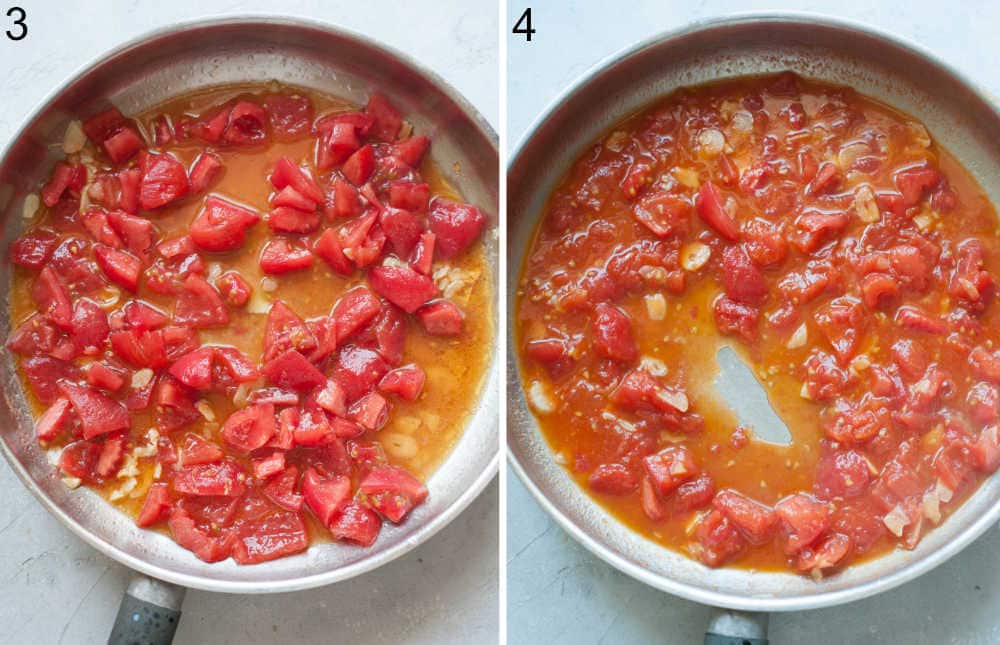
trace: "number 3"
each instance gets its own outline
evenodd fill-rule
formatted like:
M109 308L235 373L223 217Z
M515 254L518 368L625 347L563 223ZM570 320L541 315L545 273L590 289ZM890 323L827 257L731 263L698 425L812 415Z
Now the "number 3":
M19 32L15 34L16 33L9 29L5 33L10 40L19 41L23 39L27 36L28 30L27 26L25 22L26 16L25 10L20 7L11 7L6 14L9 17L19 16L13 21L13 25L20 28Z

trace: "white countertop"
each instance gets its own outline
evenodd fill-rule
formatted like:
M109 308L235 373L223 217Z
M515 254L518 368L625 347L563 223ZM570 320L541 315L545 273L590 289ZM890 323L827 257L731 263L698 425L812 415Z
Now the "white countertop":
M157 27L201 16L254 12L306 17L338 24L370 36L418 59L463 93L496 128L499 112L497 79L497 7L491 2L437 0L420 4L385 0L317 0L313 2L212 0L124 1L12 0L0 3L0 22L10 5L25 7L30 35L17 43L2 37L8 25L0 26L0 78L4 79L0 115L0 141L10 136L31 110L56 85L109 48ZM428 542L403 557L367 575L320 589L279 595L236 596L189 591L175 643L251 644L281 642L312 643L496 643L498 612L497 570L498 490L495 480L463 514ZM0 581L0 644L101 643L107 639L129 571L78 540L45 512L4 463L0 467Z
M535 3L513 0L508 4L508 33L526 5L533 6L533 42L508 34L508 140L512 149L535 118L568 84L601 59L645 37L700 19L741 11L777 9L811 11L860 20L921 43L1000 97L1000 69L995 65L1000 51L996 33L1000 20L1000 2L943 3L924 0L892 2L872 0L804 1L771 0L754 2L638 0L618 4L589 0ZM587 552L561 530L534 502L512 471L508 471L508 642L580 645L595 643L700 643L709 609L671 596L632 580ZM854 643L971 644L1000 643L1000 558L1000 528L995 527L951 561L915 581L871 599L831 609L775 615L771 618L771 642L777 645L808 643L815 645Z

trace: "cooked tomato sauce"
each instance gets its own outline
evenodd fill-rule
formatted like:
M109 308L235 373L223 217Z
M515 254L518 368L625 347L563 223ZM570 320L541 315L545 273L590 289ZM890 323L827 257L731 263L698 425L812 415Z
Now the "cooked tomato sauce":
M852 91L782 74L680 90L617 125L574 163L551 196L521 270L515 314L523 380L528 398L559 463L605 508L646 537L714 566L797 571L817 576L894 548L912 548L1000 464L997 428L1000 370L995 282L999 257L996 212L974 180L914 119ZM715 391L716 353L724 344L733 347L751 368L793 437L787 447L757 439Z
M205 561L261 562L304 550L311 541L335 539L371 546L384 519L398 524L428 495L423 483L451 449L479 395L493 332L490 278L480 236L486 217L452 190L430 159L430 140L413 130L387 98L375 93L363 109L324 95L271 84L219 88L183 97L130 119L111 109L69 127L64 146L67 154L40 192L40 205L8 252L14 271L8 350L18 355L24 386L38 415L36 433L71 486L90 485L146 527L161 529Z

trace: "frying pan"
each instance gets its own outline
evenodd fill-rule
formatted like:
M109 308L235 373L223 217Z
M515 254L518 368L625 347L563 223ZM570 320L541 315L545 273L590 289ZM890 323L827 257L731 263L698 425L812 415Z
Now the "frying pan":
M59 154L68 121L97 112L109 99L126 114L137 113L184 92L220 84L271 80L326 92L361 104L372 90L381 90L405 113L417 131L434 139L432 154L446 176L469 201L480 206L496 226L498 159L495 134L474 108L440 78L403 55L360 35L312 22L260 16L185 23L148 34L117 49L85 68L55 91L38 107L0 155L0 213L5 247L23 228L22 207L26 195L37 192ZM31 414L9 351L0 352L0 448L17 475L48 511L91 546L140 573L123 600L112 640L169 642L174 631L184 587L231 593L267 593L305 589L347 579L391 561L435 534L472 501L495 474L498 466L498 421L499 365L497 343L483 349L492 359L463 436L427 483L431 495L401 526L386 525L370 550L332 543L314 546L305 553L254 566L237 566L232 560L207 565L160 533L138 529L131 520L88 489L68 490L33 437ZM493 229L485 236L493 290L497 292L497 245ZM9 264L0 261L0 284L10 285ZM0 315L0 333L9 336L10 320ZM9 308L9 285L1 291L4 309Z
M508 266L520 267L546 200L561 175L587 146L621 119L676 88L734 76L792 70L804 76L851 87L919 118L940 144L956 155L982 186L993 203L1000 203L1000 115L991 101L966 78L918 46L860 24L808 14L743 14L697 23L680 30L656 36L609 57L577 80L537 119L517 147L508 166ZM944 523L924 537L913 551L898 550L819 581L788 573L712 569L657 544L628 529L591 500L555 461L526 403L518 369L513 307L518 281L512 278L508 285L508 451L513 468L544 509L583 546L619 570L654 587L697 602L729 610L718 613L706 641L763 642L766 638L766 612L812 609L857 600L902 584L952 557L1000 518L1000 477L992 477Z

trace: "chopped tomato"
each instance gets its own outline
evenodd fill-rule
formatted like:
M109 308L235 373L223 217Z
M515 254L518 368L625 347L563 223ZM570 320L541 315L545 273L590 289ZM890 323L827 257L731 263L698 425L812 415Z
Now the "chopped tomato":
M385 265L369 269L369 281L373 289L380 295L409 313L413 313L429 300L438 295L438 289L430 278L415 271L407 265Z
M140 157L139 165L141 172L141 179L139 191L139 203L142 209L147 210L156 209L185 196L190 190L187 174L182 164L174 157L169 154L155 154L151 153Z
M418 505L426 499L428 492L425 486L404 469L391 466L379 466L370 470L358 485L358 489L370 507L387 520L398 524Z
M486 224L486 218L478 208L470 205L457 203L441 198L436 198L431 204L428 214L428 224L431 231L435 236L435 248L439 257L446 259L456 256L465 251L479 236Z
M313 256L310 249L293 244L290 240L283 238L275 238L268 242L261 252L260 265L265 274L278 275L310 268L313 262Z
M695 205L700 218L726 240L733 241L739 239L740 233L739 227L726 210L719 189L711 182L705 182L701 187L695 201Z
M275 433L275 413L273 404L261 403L246 407L231 414L222 427L221 434L226 443L238 451L248 453L264 446Z
M425 372L417 364L409 364L386 373L379 382L378 386L381 391L395 394L408 401L412 401L417 399L423 387L425 379Z
M595 308L595 316L592 326L595 350L605 357L624 362L630 362L636 358L638 351L632 336L630 320L626 314L616 307L602 303Z
M197 246L209 251L227 251L243 246L249 228L260 220L260 216L252 210L214 196L209 196L205 201L204 207L192 223L190 230L190 238Z

